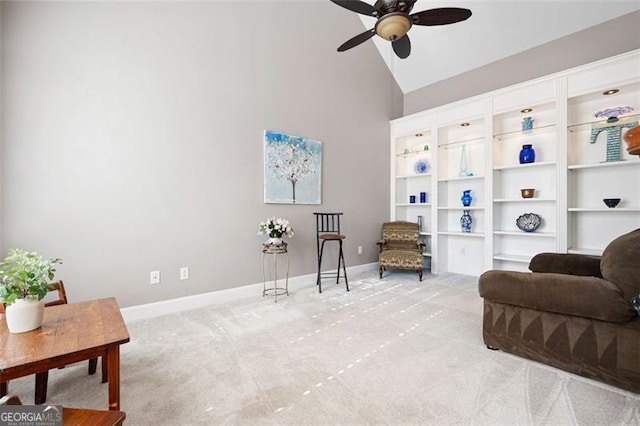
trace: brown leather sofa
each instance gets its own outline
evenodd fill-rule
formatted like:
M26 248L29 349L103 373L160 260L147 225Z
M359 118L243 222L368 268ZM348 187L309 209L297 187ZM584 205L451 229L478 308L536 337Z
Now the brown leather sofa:
M484 300L483 335L485 344L492 349L498 349L635 392L640 394L640 311L636 311L631 301L640 295L640 228L613 240L604 251L601 259L579 255L546 253L535 255L528 268L533 272L487 271L479 278L479 291Z

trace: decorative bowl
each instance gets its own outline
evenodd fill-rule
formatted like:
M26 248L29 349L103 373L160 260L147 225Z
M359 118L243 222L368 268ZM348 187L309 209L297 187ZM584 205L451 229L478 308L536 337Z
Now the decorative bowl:
M428 170L428 163L426 159L419 159L415 162L414 167L414 171L419 174L423 174L427 172Z
M615 208L619 203L621 199L619 198L604 198L603 201L607 207L611 208Z
M534 188L527 188L525 189L521 189L521 197L524 198L533 198L535 190Z
M538 215L534 213L525 213L516 219L516 224L519 229L525 232L533 232L538 229L542 222L542 218Z

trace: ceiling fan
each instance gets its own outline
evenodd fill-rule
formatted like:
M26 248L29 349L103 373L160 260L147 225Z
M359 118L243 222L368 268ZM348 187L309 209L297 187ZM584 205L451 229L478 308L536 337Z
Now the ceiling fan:
M473 14L469 9L459 8L438 8L421 11L410 15L416 0L377 0L374 5L358 0L330 0L334 3L354 12L377 18L377 22L373 28L362 33L345 42L337 50L341 52L352 48L368 40L376 34L383 38L392 42L392 47L396 55L402 59L407 58L411 51L411 44L407 33L412 25L429 26L445 25L467 20Z

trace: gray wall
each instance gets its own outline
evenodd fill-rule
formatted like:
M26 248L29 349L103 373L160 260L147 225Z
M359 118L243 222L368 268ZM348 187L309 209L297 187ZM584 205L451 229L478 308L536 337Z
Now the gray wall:
M529 80L640 48L640 12L634 12L528 50L470 71L405 94L404 99L404 114L407 115Z
M65 259L57 277L64 279L71 300L116 296L123 307L260 282L261 236L256 236L258 222L272 215L289 218L296 232L290 243L292 277L315 272L316 254L313 211L343 211L347 266L376 262L380 225L389 215L389 119L400 116L400 94L391 92L392 79L372 42L346 53L336 53L336 46L363 29L359 18L328 2L193 2L4 2L2 13L2 116L4 121L2 167L2 248L20 247ZM264 205L262 132L266 128L324 141L322 206ZM162 284L149 286L149 270L162 271ZM190 281L177 280L180 266L191 267ZM364 255L357 255L357 245L364 246Z

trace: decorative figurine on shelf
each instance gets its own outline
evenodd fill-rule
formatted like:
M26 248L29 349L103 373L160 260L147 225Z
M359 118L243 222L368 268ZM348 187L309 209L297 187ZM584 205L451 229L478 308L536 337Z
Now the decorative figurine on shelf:
M418 215L417 218L417 222L419 231L422 232L424 230L423 225L424 227L423 221L423 217L422 215Z
M466 233L470 233L473 220L469 213L471 211L467 210L463 210L463 214L461 218L460 217L460 221L462 232Z
M522 128L522 132L524 133L530 133L533 127L533 123L534 119L531 117L524 117L522 123L521 122Z
M460 160L459 173L459 177L468 177L473 176L473 173L468 171L467 168L467 153L466 146L464 143L462 146L461 158Z
M471 205L473 198L470 194L471 190L469 189L467 190L463 190L463 194L461 198L461 203L462 201L463 206L467 207Z
M616 124L619 120L620 115L633 111L632 107L626 106L598 111L593 115L597 118L607 117L606 123L594 123L592 126L590 142L591 144L595 143L598 136L601 132L606 131L607 135L606 156L605 162L620 161L620 156L621 136L623 128L632 128L639 125L638 121Z
M526 144L524 145L523 145L521 150L519 154L519 160L520 164L533 163L535 160L535 150L533 149L531 144Z

